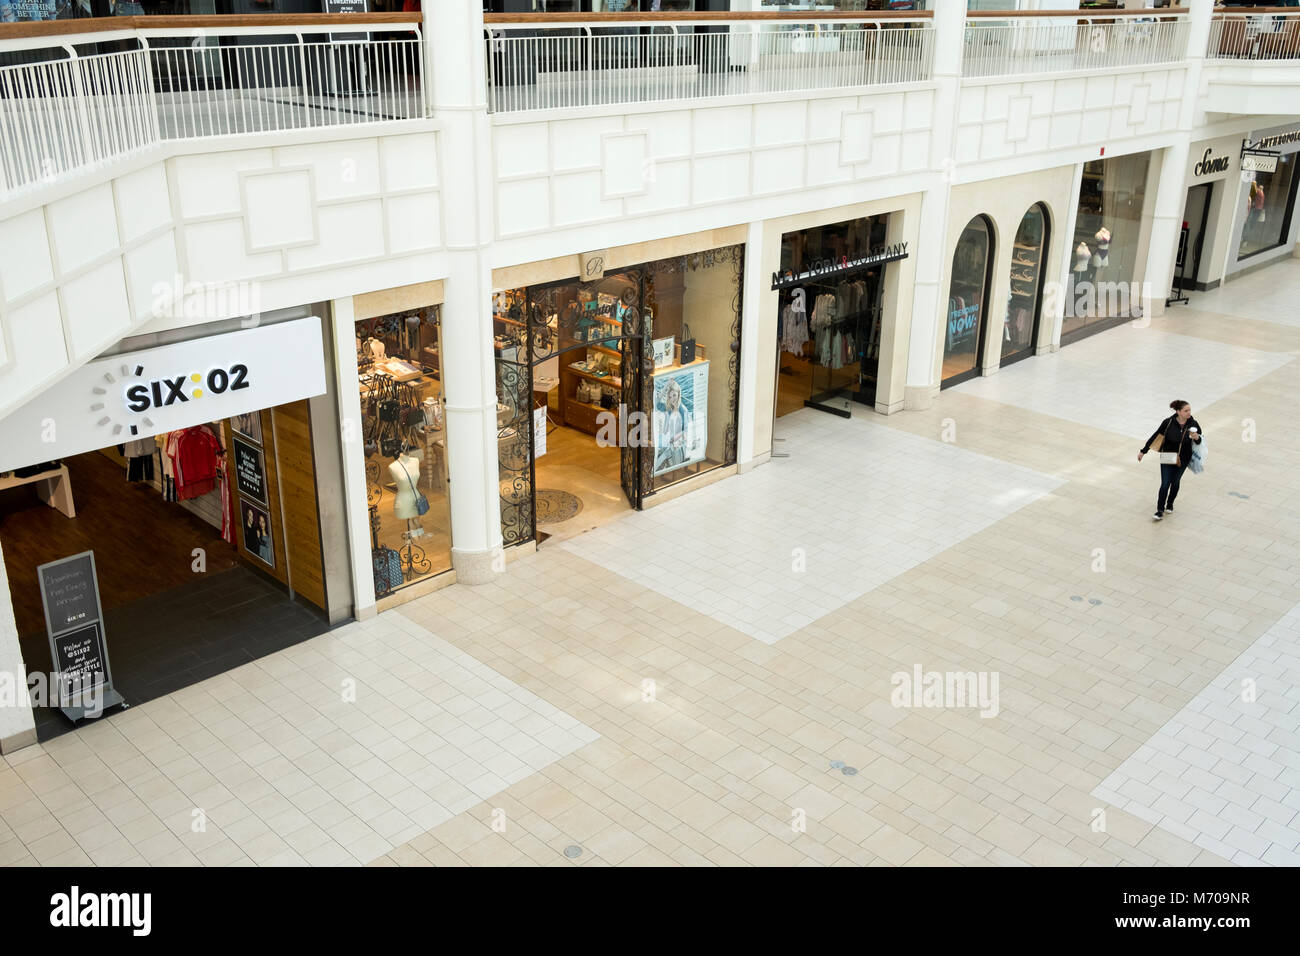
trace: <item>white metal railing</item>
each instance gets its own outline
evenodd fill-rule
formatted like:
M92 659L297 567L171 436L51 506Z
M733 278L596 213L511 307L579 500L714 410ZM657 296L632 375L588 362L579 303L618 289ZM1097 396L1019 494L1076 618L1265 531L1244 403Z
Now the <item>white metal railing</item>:
M59 180L62 176L176 140L422 119L427 115L419 19L396 26L367 24L365 32L340 33L338 23L263 27L147 28L19 40L0 40L0 197ZM86 52L116 46L112 52Z
M1253 60L1300 60L1300 12L1294 9L1274 8L1267 10L1257 8L1249 13L1232 13L1216 14L1212 20L1206 54L1208 59Z
M815 19L770 21L724 20L621 23L615 26L593 23L529 24L492 24L485 30L489 109L495 113L843 88L924 81L932 77L933 29L930 19Z
M1190 24L1186 16L1092 16L1067 13L1063 16L1035 16L968 19L965 30L962 73L969 78L1082 70L1100 70L1178 61L1186 57Z

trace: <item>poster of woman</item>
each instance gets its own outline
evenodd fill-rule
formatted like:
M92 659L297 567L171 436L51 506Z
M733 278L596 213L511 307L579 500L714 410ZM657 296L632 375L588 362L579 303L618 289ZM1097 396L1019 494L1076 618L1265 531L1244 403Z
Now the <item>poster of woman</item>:
M707 410L708 362L700 362L665 374L656 374L654 384L654 475L663 474L704 459L707 440Z
M244 437L259 445L263 445L263 438L260 411L253 411L248 413L237 415L230 419L232 429L235 433Z

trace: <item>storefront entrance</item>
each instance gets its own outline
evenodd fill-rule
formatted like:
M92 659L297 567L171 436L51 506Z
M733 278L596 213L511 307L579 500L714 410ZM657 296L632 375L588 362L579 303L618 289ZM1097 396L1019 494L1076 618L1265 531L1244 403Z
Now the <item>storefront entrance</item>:
M879 376L885 261L855 266L885 246L888 216L876 216L821 226L782 235L781 274L789 279L778 292L778 365L776 414L777 418L806 406L849 418L854 401L874 407Z
M37 568L87 551L94 555L105 642L114 688L130 706L146 702L328 631L307 403L299 402L18 469L0 481L0 534L20 644L27 673L52 674L54 668ZM74 728L58 708L43 706L35 709L38 739L45 740Z
M741 247L735 246L605 272L586 281L567 280L496 292L493 303L498 395L498 448L503 542L507 547L529 541L560 540L580 534L643 504L655 492L735 461L736 383L738 373Z
M322 540L339 541L338 521L322 516L320 494L335 503L338 422L326 393L323 323L314 315L102 358L86 364L0 422L0 482L0 543L14 617L39 740L48 739L102 713L92 700L130 706L158 698L324 632L351 610L351 590L327 559ZM77 694L70 674L91 680ZM87 687L108 688L115 693L84 694Z

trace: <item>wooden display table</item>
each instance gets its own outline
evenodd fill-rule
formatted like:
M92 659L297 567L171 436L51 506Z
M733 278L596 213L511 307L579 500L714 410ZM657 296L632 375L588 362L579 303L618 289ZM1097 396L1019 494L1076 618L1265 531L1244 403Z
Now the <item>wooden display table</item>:
M36 483L38 496L48 505L70 518L75 518L75 510L69 472L66 465L62 465L58 468L26 477L11 475L0 479L0 491L28 484Z

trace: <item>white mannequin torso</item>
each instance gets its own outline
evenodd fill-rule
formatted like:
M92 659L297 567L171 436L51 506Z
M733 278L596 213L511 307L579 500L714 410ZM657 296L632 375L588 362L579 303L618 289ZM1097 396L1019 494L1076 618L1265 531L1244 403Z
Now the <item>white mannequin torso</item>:
M408 519L419 517L415 504L420 477L420 461L408 455L404 455L389 466L390 476L396 485L396 496L394 506L394 512L397 517Z

